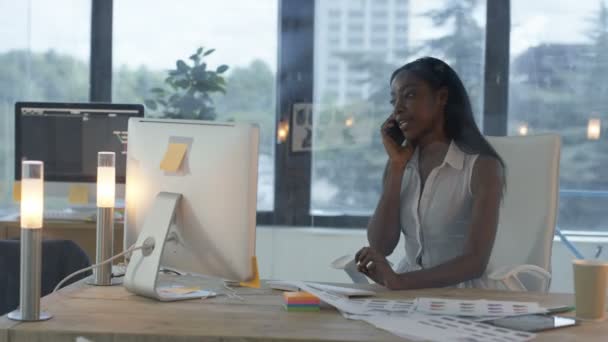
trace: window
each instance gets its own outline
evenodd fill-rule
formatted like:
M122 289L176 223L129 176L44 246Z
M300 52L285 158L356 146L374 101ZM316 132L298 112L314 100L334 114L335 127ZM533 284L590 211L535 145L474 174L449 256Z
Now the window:
M0 26L0 117L0 134L2 141L0 152L0 181L5 185L0 188L0 204L7 205L12 203L12 184L14 177L14 103L19 100L36 101L74 101L87 102L89 97L89 62L91 11L91 2L80 0L59 0L50 2L39 0L26 0L22 1L0 1L0 13L4 14Z
M360 92L356 90L352 90L347 92L347 97L351 100L356 100L360 98L361 97L361 93Z
M395 31L398 33L407 33L408 31L408 26L406 25L400 24L395 26Z
M352 18L359 18L363 17L363 11L352 10L348 12L349 17Z
M386 24L373 24L371 28L371 32L376 33L384 33L387 31L388 27Z
M230 67L224 75L226 94L216 93L212 94L217 120L228 120L257 122L261 127L259 163L258 211L273 210L274 206L275 81L277 41L277 18L278 0L268 0L252 2L233 0L219 2L194 0L182 1L178 5L164 1L133 0L114 2L114 58L113 97L115 101L140 103L155 96L150 89L166 86L163 81L167 76L167 69L176 69L176 61L182 60L191 65L193 61L188 58L200 47L204 48L203 53L216 49L213 53L203 59L207 64L207 70L213 70L224 64ZM162 110L146 107L147 115L163 115ZM184 16L184 11L191 13L207 13L202 21L200 16ZM255 27L255 39L251 39L251 27ZM141 16L141 8L146 8L146 16Z
M348 31L351 32L362 32L363 30L363 25L361 24L350 24L348 27Z
M563 2L558 8L548 1L533 2L517 0L512 2L512 18L508 125L510 134L553 132L560 134L562 138L560 181L561 190L558 226L563 230L581 230L596 231L608 229L606 210L608 203L608 153L607 147L608 103L608 89L605 85L608 74L608 10L604 1L587 2L575 1Z
M386 11L373 11L372 13L372 17L376 19L387 19L388 17L388 12Z
M363 39L358 37L356 38L349 38L348 41L348 45L351 47L361 47L361 46L363 43Z
M387 39L385 38L373 38L375 39L371 39L370 42L373 48L380 47L386 47L387 43Z
M392 13L377 9L375 1L367 7L365 15L375 19L370 31L387 31L370 37L371 50L362 50L366 32L349 32L348 46L340 52L339 58L345 63L344 81L338 89L341 96L327 101L320 84L315 84L314 97L318 125L313 125L313 138L310 213L316 217L355 216L366 216L371 214L376 205L380 192L380 185L386 158L379 133L379 128L392 109L389 103L389 91L388 78L395 69L403 64L405 54L409 60L421 55L436 55L444 59L454 67L465 82L474 104L477 118L481 117L483 66L483 55L485 40L485 1L469 2L451 1L449 6L437 1L412 0L406 17L396 22L387 20ZM314 78L325 79L324 73L328 70L322 63L333 53L316 45L314 51L315 55ZM315 25L326 25L323 7L316 6ZM398 32L393 47L389 46L389 31ZM407 30L415 27L417 33L412 41L408 41ZM449 18L443 25L435 25L438 16ZM454 19L463 13L466 20L458 21L457 27ZM316 41L324 37L316 36Z
M393 45L395 49L396 52L397 50L399 55L402 52L398 50L402 49L406 50L408 45L407 42L407 37L401 37L397 36L396 38L395 36L395 42L394 40Z
M339 32L340 30L340 24L338 23L331 23L330 25L329 23L328 30L331 32Z
M339 17L341 15L341 11L338 9L332 9L328 10L328 17L332 18Z

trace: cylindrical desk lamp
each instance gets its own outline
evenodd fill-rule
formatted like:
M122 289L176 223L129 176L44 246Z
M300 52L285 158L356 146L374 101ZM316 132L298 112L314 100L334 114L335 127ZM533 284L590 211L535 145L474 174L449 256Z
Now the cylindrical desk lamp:
M44 197L44 167L42 161L22 161L20 217L21 232L20 249L20 307L8 315L9 319L21 321L37 321L50 319L52 315L40 311L41 279L42 236Z
M113 253L114 212L115 200L115 152L99 152L98 157L97 180L97 201L96 250L96 263L100 263L112 257ZM108 263L98 267L94 270L93 281L89 284L107 286L112 284L112 264Z

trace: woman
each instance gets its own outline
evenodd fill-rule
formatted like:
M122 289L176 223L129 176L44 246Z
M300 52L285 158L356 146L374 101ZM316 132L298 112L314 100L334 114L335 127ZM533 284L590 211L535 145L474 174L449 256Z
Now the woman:
M470 287L488 287L489 282L484 275L492 249L497 228L500 203L505 182L503 161L482 135L475 123L468 95L458 75L444 61L425 56L398 69L391 75L391 103L395 110L384 123L381 130L383 143L389 159L385 171L382 195L367 228L369 247L362 248L356 255L358 269L376 282L390 289L410 289L451 286ZM406 257L394 272L386 259L398 243L402 231L405 237ZM403 134L405 143L393 137L395 128L399 134Z

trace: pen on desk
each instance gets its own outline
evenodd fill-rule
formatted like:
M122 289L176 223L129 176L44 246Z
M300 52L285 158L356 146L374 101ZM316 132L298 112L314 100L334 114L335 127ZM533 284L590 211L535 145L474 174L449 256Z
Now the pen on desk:
M568 312L573 311L575 310L575 306L559 306L557 307L547 308L547 313L550 314L554 314Z

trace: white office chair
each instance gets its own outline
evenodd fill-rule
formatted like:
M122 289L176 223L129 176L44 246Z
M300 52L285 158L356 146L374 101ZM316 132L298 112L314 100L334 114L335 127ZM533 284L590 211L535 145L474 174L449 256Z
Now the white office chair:
M558 209L559 183L559 171L561 140L559 136L554 134L533 136L513 137L489 137L488 139L505 162L507 169L507 185L501 208L497 234L487 272L490 279L497 282L497 287L517 291L535 291L548 292L551 278L551 256Z
M507 185L501 207L498 230L487 271L491 287L516 291L535 291L548 292L551 278L551 257L558 205L559 183L559 169L561 140L558 135L548 134L544 135L517 137L489 137L488 139L506 164ZM349 274L345 261L352 256L334 261L334 268L345 269L356 283L362 281L352 276L354 265Z

